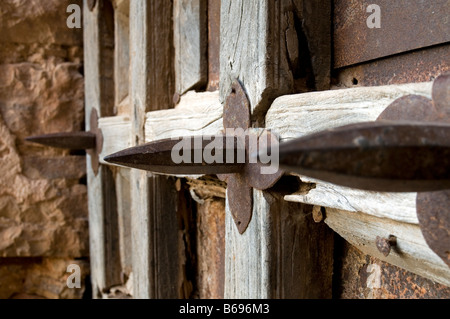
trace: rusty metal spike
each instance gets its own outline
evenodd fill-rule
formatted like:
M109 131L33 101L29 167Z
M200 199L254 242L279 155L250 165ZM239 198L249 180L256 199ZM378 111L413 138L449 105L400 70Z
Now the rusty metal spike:
M66 133L57 133L35 136L28 137L24 140L31 142L53 147L60 148L70 149L75 150L83 150L94 149L96 146L96 134L89 132L68 132Z
M237 156L239 149L236 136L211 136L181 137L173 139L165 139L126 149L108 156L103 159L108 162L128 167L166 174L181 174L185 175L200 174L219 174L238 173L244 169L245 163L238 163ZM208 163L204 156L205 148L214 141L217 154L223 153L218 156L214 162ZM174 159L172 153L173 149L180 158L186 156L186 160ZM233 154L233 160L227 159L227 154Z
M284 169L317 179L348 187L374 191L395 192L408 192L431 191L450 189L450 125L434 123L400 122L370 122L346 126L321 132L300 138L280 145L280 166Z

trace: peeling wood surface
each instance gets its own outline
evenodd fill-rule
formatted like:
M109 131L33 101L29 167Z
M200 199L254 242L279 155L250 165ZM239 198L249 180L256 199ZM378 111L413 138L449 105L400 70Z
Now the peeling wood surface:
M196 225L197 229L196 234L196 253L197 263L196 272L197 294L199 299L223 299L224 295L225 261L224 263L225 253L225 201L222 199L210 199L201 204L197 204L197 210Z
M357 212L348 212L327 207L325 223L350 243L366 254L374 257L445 285L450 287L450 268L429 248L424 239L419 226L395 221L384 218L380 218ZM397 245L392 249L390 254L386 258L377 248L375 242L377 236L388 238L391 234L397 238Z

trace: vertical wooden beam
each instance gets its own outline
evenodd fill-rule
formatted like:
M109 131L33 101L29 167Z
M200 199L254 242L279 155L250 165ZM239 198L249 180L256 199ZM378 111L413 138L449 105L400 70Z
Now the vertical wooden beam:
M120 104L129 94L129 78L130 60L129 53L130 49L129 44L129 26L130 22L129 15L129 1L119 3L115 10L115 52L114 56L115 88L115 105L117 110ZM118 109L116 113L121 113Z
M180 279L182 266L179 251L177 213L177 203L178 199L175 187L174 180L163 176L154 176L143 171L132 170L130 178L131 191L133 288L134 298L178 298L181 294ZM174 90L172 29L172 19L173 7L171 1L152 1L130 0L130 11L131 23L130 27L131 67L132 146L145 143L144 125L146 112L171 107Z
M129 277L132 271L132 254L131 231L131 216L130 212L131 204L130 179L130 169L124 168L116 168L116 174L115 179L117 198L118 228L119 244L121 264L121 269L122 273Z
M265 113L273 100L278 96L293 93L299 90L297 82L305 80L297 77L307 77L299 73L311 73L311 89L323 90L329 88L331 61L331 3L326 0L287 0L273 1L223 0L221 7L221 43L220 84L221 102L229 92L233 80L237 78L246 83L245 88L252 107L253 118L263 124Z
M332 251L332 237L329 232L321 230L324 226L314 227L306 216L304 206L293 207L284 203L281 196L272 196L267 192L253 190L254 203L252 219L245 233L240 235L232 219L227 197L226 214L226 247L225 298L300 298L331 297ZM232 81L237 78L243 85L250 101L253 121L255 125L260 126L264 123L264 114L275 97L285 94L292 93L294 88L294 79L288 58L287 44L292 38L288 39L285 31L289 23L289 12L293 10L292 1L248 0L222 0L221 11L221 52L220 97L223 102L229 93ZM325 255L318 257L315 245L308 240L314 237L314 241L327 243L321 251ZM317 267L322 260L324 265ZM298 287L291 283L297 281Z
M220 16L221 0L208 0L208 82L207 91L215 91L219 89L220 73Z
M174 37L175 57L176 93L181 95L193 88L200 88L206 85L208 68L207 63L207 0L174 0Z
M92 288L94 298L101 298L103 293L110 287L120 283L120 258L118 254L116 233L117 229L117 217L116 202L114 186L111 186L112 175L108 168L101 166L96 176L91 166L90 155L87 155L88 204L89 212L90 254ZM108 112L109 98L105 98L107 88L103 82L105 65L100 62L105 54L104 51L111 48L106 48L100 37L100 32L104 23L103 1L100 1L92 12L88 9L87 2L84 0L84 35L85 75L85 98L86 130L90 130L90 114L95 109L100 116Z
M286 56L286 50L284 30L281 30L283 14L282 9L286 1L252 0L221 0L221 37L220 90L221 102L225 99L231 88L231 84L234 79L238 79L245 84L245 88L254 115L263 114L270 105L272 99L280 95L291 93L293 88L293 79Z

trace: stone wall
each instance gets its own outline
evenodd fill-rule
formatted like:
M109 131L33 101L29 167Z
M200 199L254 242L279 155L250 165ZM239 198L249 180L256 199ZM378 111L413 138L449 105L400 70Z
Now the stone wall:
M47 298L77 298L82 296L84 288L65 290L66 267L73 262L82 265L82 275L86 276L89 269L86 262L89 250L88 229L87 195L85 181L85 158L83 154L36 145L24 141L26 136L49 133L84 130L84 82L82 69L83 57L83 38L82 29L69 29L65 22L70 13L65 12L70 3L81 4L81 0L1 0L0 5L0 247L0 299L14 296L35 295Z

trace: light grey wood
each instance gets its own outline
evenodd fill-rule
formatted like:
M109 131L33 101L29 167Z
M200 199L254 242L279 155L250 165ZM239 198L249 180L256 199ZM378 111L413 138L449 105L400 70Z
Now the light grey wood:
M400 97L411 94L421 95L430 98L431 94L432 82L406 84L374 87L363 87L288 95L277 98L271 106L266 116L266 128L270 129L277 133L282 141L291 139L335 127L367 121L374 121L388 105Z
M87 167L88 195L89 219L91 278L94 298L101 298L104 291L111 287L120 283L120 269L117 268L117 255L114 251L115 239L108 230L109 222L113 223L111 230L113 230L115 221L110 219L115 217L114 204L116 199L114 197L114 188L108 189L106 182L110 179L109 171L104 167L100 167L98 175L95 175L91 166L90 155L87 155ZM87 129L89 131L90 115L92 110L96 109L99 115L101 116L106 107L101 107L110 102L104 100L106 95L102 92L106 89L102 84L102 65L100 62L104 48L99 37L100 27L103 22L97 6L91 13L87 8L86 1L84 1L84 32L85 82L86 86L85 97L86 108L85 106Z
M148 184L146 172L132 169L130 174L131 206L132 253L133 289L133 297L139 299L144 299L152 297L152 292L150 286L150 274L153 268L150 262L150 238ZM147 48L149 40L147 36L149 3L136 0L130 2L130 16L132 16L130 27L131 73L131 95L132 111L131 146L138 145L143 139L143 120L145 113L148 93L148 89L146 84L148 80L147 74L148 66L148 52Z
M114 65L115 79L115 103L116 109L129 94L129 70L130 66L129 63L130 59L129 54L129 30L130 32L129 23L129 1L122 1L117 3L116 0L114 13L115 15L115 52L114 59L115 67Z
M326 217L325 222L334 230L349 242L365 253L402 268L450 287L450 268L429 248L424 239L419 226L395 221L390 219L376 217L358 212L351 212L330 208L326 210ZM377 236L388 238L391 234L397 237L397 244L395 248L391 249L391 253L386 257L378 251L375 243Z
M329 207L340 209L352 212L363 212L366 214L382 218L386 218L400 222L414 224L418 224L416 209L416 197L417 193L387 193L366 191L348 188L316 180L304 176L300 177L302 182L315 184L315 187L306 192L299 194L291 194L284 197L286 201L300 202L318 206Z
M118 227L119 244L122 275L129 277L132 271L132 258L131 225L131 203L130 180L130 169L124 168L118 168L116 171L115 179L117 199Z
M176 92L180 95L193 88L200 88L206 85L208 68L207 63L207 0L174 0L174 14L173 18L174 26L175 67L176 81Z
M238 232L229 210L229 197L226 201L226 220L225 298L332 298L333 232L323 224L315 224L310 213L304 205L285 202L279 195L260 191L254 190L254 203L252 220L243 236Z
M225 286L225 298L268 298L282 296L286 298L297 298L331 297L332 249L324 249L323 261L327 266L315 268L318 264L314 260L303 256L313 256L313 245L300 245L295 253L285 259L286 263L279 262L287 243L297 243L297 234L289 232L283 233L278 229L289 229L288 223L293 220L293 227L301 229L304 222L301 218L288 219L288 206L282 205L283 198L268 197L264 192L253 190L253 214L252 219L246 231L240 235L231 216L229 201L234 199L227 197L226 211ZM278 96L292 92L294 85L294 78L289 66L285 32L288 22L287 10L292 10L292 1L252 0L221 0L221 50L220 99L223 103L231 90L231 84L236 78L240 81L246 92L250 102L252 118L256 127L261 127L264 122L264 115L274 99ZM323 232L317 235L307 230L307 234L331 248L333 244ZM298 289L289 289L294 278L303 278L307 280L300 283ZM308 271L312 268L318 269L315 278L323 278L323 280L313 280ZM278 214L281 218L274 220L273 214ZM303 206L296 213L302 215Z
M133 275L133 297L138 299L145 298L177 298L181 296L183 283L178 240L178 225L176 221L177 195L171 196L175 188L174 181L166 177L147 175L147 172L133 169L130 174L131 198L132 259ZM132 107L131 124L131 145L138 145L145 142L144 126L146 112L170 107L174 89L174 78L171 69L173 56L172 45L170 39L172 32L172 15L173 9L171 1L149 1L131 0L130 8L131 23L130 27L131 65L131 103Z

